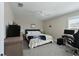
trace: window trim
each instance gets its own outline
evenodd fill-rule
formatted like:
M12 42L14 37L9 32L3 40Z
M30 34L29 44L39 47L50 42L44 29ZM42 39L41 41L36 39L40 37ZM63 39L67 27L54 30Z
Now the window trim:
M69 17L68 20L68 29L79 29L79 27L75 28L76 27L70 27L69 20L76 19L74 18L79 18L79 14L78 16Z

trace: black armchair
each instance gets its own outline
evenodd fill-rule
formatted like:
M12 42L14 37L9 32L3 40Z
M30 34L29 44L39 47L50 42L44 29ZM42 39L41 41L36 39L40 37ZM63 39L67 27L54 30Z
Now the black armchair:
M73 47L77 48L78 49L74 50L74 54L78 55L79 43L79 29L78 32L73 35L73 38L68 37L67 43Z

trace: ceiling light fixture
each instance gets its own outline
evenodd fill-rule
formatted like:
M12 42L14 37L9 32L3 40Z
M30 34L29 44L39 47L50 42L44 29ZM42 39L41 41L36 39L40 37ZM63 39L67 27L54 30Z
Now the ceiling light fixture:
M18 7L23 7L23 3L21 2L19 2L18 5Z

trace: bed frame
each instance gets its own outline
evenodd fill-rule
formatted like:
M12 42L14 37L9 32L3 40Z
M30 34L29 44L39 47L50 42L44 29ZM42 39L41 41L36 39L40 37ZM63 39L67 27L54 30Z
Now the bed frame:
M28 31L40 31L41 33L40 29L26 29L25 32L25 38L28 33ZM30 39L26 38L26 40L28 44L28 46L27 44L28 48L30 48L29 45ZM50 42L46 43L47 44L52 42ZM43 46L44 45L46 44L43 44ZM38 45L41 46L42 46L42 45ZM37 47L38 47L38 46L37 45Z
M26 34L28 34L28 31L40 31L41 33L40 29L26 29L25 32L24 36L23 36L27 43L29 49L29 45L30 39L28 41L28 37L27 39Z

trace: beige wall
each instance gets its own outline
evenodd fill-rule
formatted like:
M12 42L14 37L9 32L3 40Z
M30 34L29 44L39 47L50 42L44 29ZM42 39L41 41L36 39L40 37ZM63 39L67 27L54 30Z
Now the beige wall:
M43 30L42 25L42 21L33 19L28 19L30 18L25 19L21 18L23 19L19 18L21 19L17 18L19 19L15 19L15 22L20 25L21 25L21 32L25 33L24 32L24 30L27 29L31 29L31 24L36 24L35 30L36 29L41 29L42 32Z
M4 15L5 25L12 24L14 19L14 16L10 7L9 3L5 2L4 7Z
M44 21L43 24L43 28L46 33L50 34L56 39L60 37L61 37L61 36L63 33L64 29L67 29L68 27L68 21L69 17L79 16L79 11L75 11L77 12L71 12L73 13L66 14L62 16L54 18L52 18L49 20ZM50 25L52 25L52 28L47 27Z
M14 16L10 7L9 3L7 2L5 2L4 5L4 18L5 30L5 37L6 35L6 26L10 24L10 25L13 24Z

